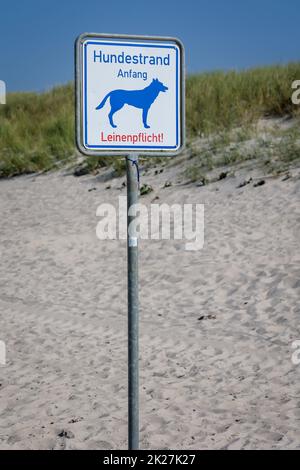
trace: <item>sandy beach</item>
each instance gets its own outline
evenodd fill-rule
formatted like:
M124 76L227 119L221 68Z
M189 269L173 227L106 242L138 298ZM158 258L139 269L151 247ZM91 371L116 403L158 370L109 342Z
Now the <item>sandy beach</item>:
M246 175L242 173L202 187L182 182L174 167L158 174L152 169L141 175L143 182L151 185L154 191L141 199L149 205L157 196L156 203L205 203L205 244L201 251L186 251L184 242L179 240L145 240L140 242L140 399L141 447L147 449L300 449L300 366L292 363L292 342L300 339L299 310L300 276L300 197L300 171L295 169L289 177L265 178L265 184L254 187L255 173L253 182L238 189ZM121 240L99 241L96 236L96 207L103 202L118 203L118 196L126 194L125 177L102 182L100 177L89 175L76 178L68 170L36 176L32 175L0 181L0 243L1 255L0 278L0 340L5 341L7 364L0 367L0 449L125 449L127 445L127 291L126 242ZM164 187L169 179L173 185Z

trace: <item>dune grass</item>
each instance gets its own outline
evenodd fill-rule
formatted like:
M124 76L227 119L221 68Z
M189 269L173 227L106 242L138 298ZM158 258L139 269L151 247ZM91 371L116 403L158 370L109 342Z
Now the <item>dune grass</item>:
M264 67L238 72L214 72L188 76L186 91L186 116L188 137L203 135L243 126L244 129L258 118L264 116L279 116L300 114L300 106L293 105L291 101L291 84L296 79L300 79L300 61L283 66ZM7 96L7 105L0 105L0 177L9 176L51 169L72 160L76 152L74 142L74 87L71 83L40 94L34 93L12 93ZM114 165L117 171L123 171L123 159L90 157L87 161L88 170L92 170L99 166Z
M263 116L275 117L300 113L300 106L293 105L291 100L292 90L292 82L300 77L300 61L283 66L274 66L258 68L237 72L237 71L205 73L188 77L187 81L186 104L186 110L187 130L189 135L209 134L224 129L229 129L251 123Z
M61 161L65 162L71 157L74 151L74 93L72 83L64 86L57 87L45 93L40 94L34 93L13 93L8 95L6 105L0 106L0 176L8 176L50 169Z

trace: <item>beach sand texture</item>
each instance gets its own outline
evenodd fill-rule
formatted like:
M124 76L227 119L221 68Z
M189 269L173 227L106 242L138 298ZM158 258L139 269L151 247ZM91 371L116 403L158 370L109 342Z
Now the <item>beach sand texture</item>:
M249 184L238 190L238 176L202 187L178 184L163 188L167 174L143 177L155 190L141 200L149 205L156 195L159 203L205 203L205 245L201 251L186 251L184 240L140 241L140 447L148 449L217 449L300 448L300 366L292 363L292 341L300 340L299 303L300 281L300 223L300 177L269 179L260 188ZM0 244L1 254L0 277L0 339L6 343L7 365L0 367L0 449L117 449L127 447L127 338L126 241L99 241L96 236L96 207L103 202L117 204L119 195L126 195L126 188L121 189L124 177L104 183L91 176L76 178L64 171L37 176L27 176L0 181Z

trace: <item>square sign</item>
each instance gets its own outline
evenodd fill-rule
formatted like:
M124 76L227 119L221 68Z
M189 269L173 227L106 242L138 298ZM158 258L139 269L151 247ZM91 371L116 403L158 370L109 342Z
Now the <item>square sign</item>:
M184 55L182 43L174 38L88 34L83 34L76 40L76 122L77 144L80 151L87 155L127 155L133 153L160 155L173 155L179 152L184 144Z

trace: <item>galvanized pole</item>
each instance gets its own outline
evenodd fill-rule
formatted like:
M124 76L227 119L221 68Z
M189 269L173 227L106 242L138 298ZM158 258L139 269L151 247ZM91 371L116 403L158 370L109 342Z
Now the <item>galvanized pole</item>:
M132 234L129 229L131 222L136 218L129 214L130 207L138 202L139 187L138 176L138 157L132 154L126 158L127 182L127 242L128 264L128 444L129 450L135 450L139 448L139 347L138 343L139 331L139 315L138 292L138 248L136 234Z

